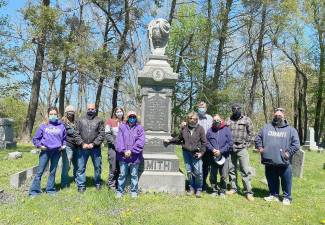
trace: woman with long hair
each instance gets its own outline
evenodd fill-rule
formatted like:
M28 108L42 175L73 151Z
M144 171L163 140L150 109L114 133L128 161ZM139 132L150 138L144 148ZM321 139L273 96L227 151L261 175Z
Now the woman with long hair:
M48 179L46 189L47 194L56 194L55 183L55 176L58 163L61 154L60 153L61 150L65 149L66 141L66 130L63 123L59 119L58 114L58 109L55 107L50 107L48 110L48 122L41 124L32 140L34 145L41 150L39 157L39 162L37 172L35 176L29 191L29 195L32 197L41 194L41 179L45 169L50 160L50 166Z
M112 118L108 119L106 123L105 130L105 136L108 144L108 148L109 170L109 175L107 184L109 188L115 190L117 187L117 180L119 176L119 163L117 159L116 154L115 142L119 127L123 122L124 120L124 112L123 108L118 107L114 109L113 113Z

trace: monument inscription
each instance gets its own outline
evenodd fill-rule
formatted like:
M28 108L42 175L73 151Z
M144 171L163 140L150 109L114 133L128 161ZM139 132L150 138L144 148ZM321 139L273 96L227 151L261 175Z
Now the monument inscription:
M162 97L158 94L156 94L152 96L145 97L145 113L144 124L145 130L156 131L163 131L168 132L168 109L169 111L168 103L168 99Z

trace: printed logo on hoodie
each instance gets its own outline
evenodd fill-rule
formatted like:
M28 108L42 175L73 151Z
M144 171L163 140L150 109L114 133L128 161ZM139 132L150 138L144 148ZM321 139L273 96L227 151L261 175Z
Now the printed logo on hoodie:
M60 128L58 127L51 126L53 127L49 127L45 128L45 132L49 134L56 135L58 135L62 132Z
M276 137L285 138L287 137L287 132L281 132L273 131L269 130L268 132L268 136Z

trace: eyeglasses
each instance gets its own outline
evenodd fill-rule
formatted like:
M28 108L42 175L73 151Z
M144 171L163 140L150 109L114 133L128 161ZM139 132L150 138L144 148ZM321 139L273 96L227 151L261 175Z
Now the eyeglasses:
M281 111L279 112L284 112L285 111L284 108L278 108L274 109L274 112Z
M129 118L136 118L136 116L134 115L130 115Z
M232 110L237 110L241 109L241 107L232 107Z

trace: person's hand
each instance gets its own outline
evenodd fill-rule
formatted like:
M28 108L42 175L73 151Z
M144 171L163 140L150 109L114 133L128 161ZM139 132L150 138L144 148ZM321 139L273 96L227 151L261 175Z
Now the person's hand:
M182 123L181 121L180 128L184 128L187 124L184 120Z
M212 150L214 156L219 156L220 154L220 150L214 149L213 148L213 152Z
M262 153L264 152L264 148L263 147L259 147L258 150L261 154Z
M46 147L42 145L40 148L42 151L48 149Z
M64 145L60 147L60 150L62 150L66 149L66 145Z
M88 144L88 148L91 149L94 147L93 143L89 143L91 144Z
M203 156L203 153L199 152L196 152L195 155L196 158L199 159Z
M131 150L127 150L127 152L126 150L124 154L126 158L129 158L130 157L132 153Z
M84 149L88 149L89 147L89 145L87 144L83 144L82 147Z
M289 159L290 155L289 152L285 151L284 153L285 159Z
M167 139L165 139L164 138L163 143L165 146L169 145L169 140Z

